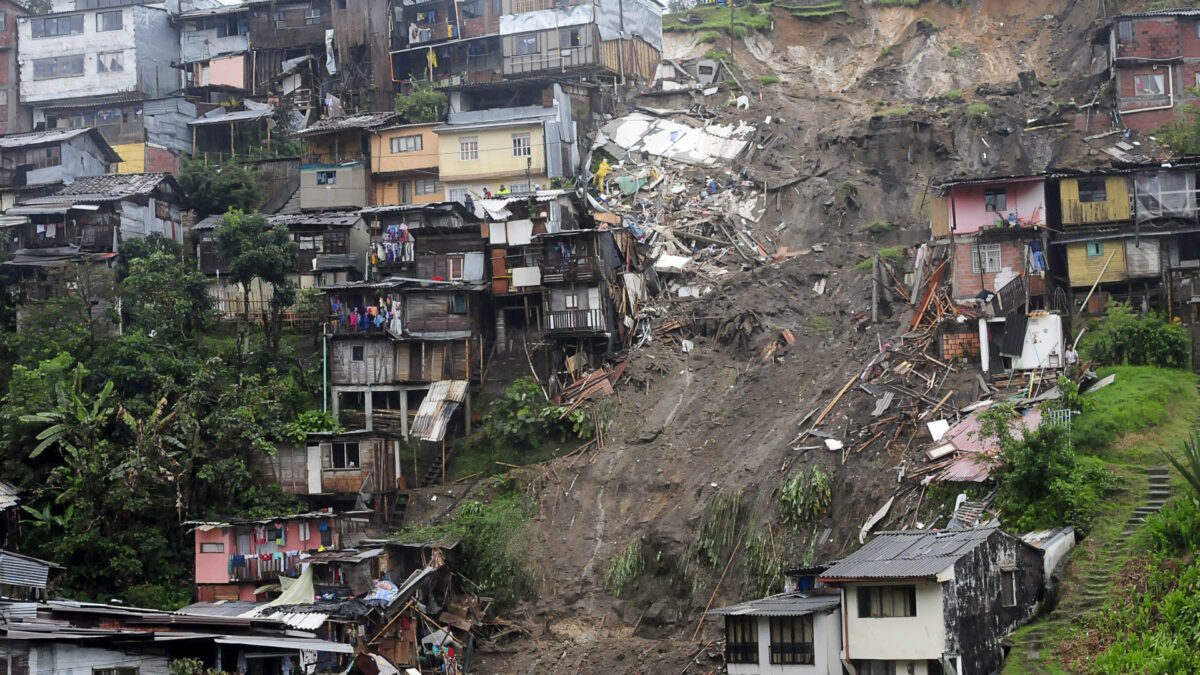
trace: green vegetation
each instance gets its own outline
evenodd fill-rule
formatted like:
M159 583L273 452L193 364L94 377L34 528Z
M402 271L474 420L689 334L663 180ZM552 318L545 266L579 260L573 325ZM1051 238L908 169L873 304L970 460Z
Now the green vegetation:
M779 83L779 78L774 76L762 76L758 78L759 85L765 86Z
M967 105L965 112L969 121L977 125L981 125L990 119L992 114L992 109L988 104L980 103Z
M920 4L921 0L874 0L873 5L881 7L896 6L905 6L914 7Z
M605 581L606 588L612 591L614 596L619 598L627 583L642 573L645 568L645 561L642 538L639 537L626 546L613 560L606 574Z
M963 48L959 45L954 45L948 50L947 54L949 57L957 59L962 57L964 53Z
M720 50L710 50L705 53L704 58L715 60L719 60L727 64L727 65L731 63L731 58L728 52Z
M715 43L720 38L720 34L716 31L710 30L699 36L696 40L697 44L706 44Z
M886 117L895 116L902 116L910 114L914 111L915 107L913 106L901 106L882 110L879 114Z
M768 523L766 531L760 529L747 538L743 551L744 567L743 598L749 600L777 593L782 590L784 578L784 562L779 554L773 532Z
M595 420L604 418L603 412L580 406L565 416L566 408L549 403L538 384L530 377L516 379L485 411L480 429L456 445L455 474L460 477L479 475L490 476L507 471L506 465L522 465L546 460L559 455L565 450L574 450L581 441L592 437L595 432Z
M196 211L199 217L225 213L232 209L250 211L259 206L265 197L265 191L258 179L254 167L229 161L208 165L204 161L181 157L181 170L178 177L179 184L187 198L189 207Z
M663 15L663 30L670 32L706 32L717 31L728 34L731 22L729 7L715 5L693 7L683 12ZM734 9L732 23L736 34L740 30L742 37L748 30L765 31L771 27L773 20L769 4L748 4L739 6ZM680 20L686 16L699 18L698 23L685 23Z
M948 91L943 95L944 97L952 100L956 100L962 98L962 94L961 90L953 89Z
M817 520L826 513L832 502L832 477L815 465L808 471L799 469L783 483L778 504L783 522L794 526Z
M841 15L849 15L844 6L844 0L831 0L833 1L813 5L799 6L780 6L788 9L792 17L801 20L817 20L830 18Z
M400 94L396 95L395 112L404 116L408 123L426 123L440 121L448 108L448 97L443 93L435 89L432 83L427 80L414 79L413 84L413 90L408 94Z
M1100 369L1097 373L1102 376L1115 375L1115 383L1085 396L1094 403L1094 409L1072 421L1071 435L1073 444L1081 452L1107 457L1120 438L1127 434L1136 433L1172 422L1172 402L1185 400L1194 388L1193 379L1187 372L1143 366L1127 366Z
M894 227L894 224L888 221L880 220L876 220L863 226L863 230L873 234L880 234L891 231Z
M834 197L835 204L843 209L850 208L858 208L859 189L857 183L847 180L840 184L835 192Z
M891 52L892 48L891 46L884 46L880 51L880 57L884 57L888 56Z
M431 542L458 538L461 547L460 572L478 586L481 593L495 598L501 609L510 608L518 601L534 599L536 591L536 582L528 567L529 521L534 509L524 496L507 486L501 486L499 494L486 503L479 501L469 501L459 506L448 523L426 527L408 529L394 536L395 541L408 543Z
M820 315L813 315L809 318L808 325L810 332L817 333L827 333L832 332L833 328L832 322L827 317Z
M1194 433L1183 444L1182 450L1183 460L1181 461L1164 452L1167 459L1183 477L1191 493L1193 505L1200 505L1200 438Z
M1069 524L1082 534L1087 532L1103 498L1118 487L1116 478L1098 458L1078 456L1071 447L1067 427L1045 423L1034 430L1026 429L1020 434L1014 433L1015 419L1012 407L998 404L982 415L981 434L998 439L1002 451L1000 465L990 472L997 485L996 505L1006 516L1006 523L1018 532L1064 524Z
M1088 359L1103 365L1153 365L1166 368L1182 368L1188 365L1190 353L1190 340L1183 326L1167 323L1157 312L1143 317L1136 313L1125 303L1115 303L1108 308L1104 322L1092 319L1080 343L1080 352Z
M939 26L932 20L926 17L922 17L917 20L916 25L918 30L926 32L935 32L939 30Z

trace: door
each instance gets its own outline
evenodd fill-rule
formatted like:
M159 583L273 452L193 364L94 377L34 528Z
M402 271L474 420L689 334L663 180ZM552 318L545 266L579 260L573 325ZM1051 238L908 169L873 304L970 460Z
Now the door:
M306 451L307 485L309 494L318 494L322 492L321 479L321 446L308 446Z

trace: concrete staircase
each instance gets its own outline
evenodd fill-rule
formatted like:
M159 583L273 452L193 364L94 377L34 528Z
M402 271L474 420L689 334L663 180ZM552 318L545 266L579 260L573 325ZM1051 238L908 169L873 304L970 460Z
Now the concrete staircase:
M1043 675L1062 671L1057 668L1053 670L1047 669L1042 662L1053 654L1044 654L1046 647L1046 633L1052 629L1065 626L1081 615L1101 609L1109 595L1113 569L1103 564L1085 570L1077 583L1067 590L1060 600L1059 605L1047 618L1031 629L1014 639L1014 651L1020 655L1013 662L1015 672ZM1147 467L1148 489L1142 503L1132 512L1119 535L1113 542L1117 547L1124 548L1128 543L1128 539L1145 521L1148 516L1162 510L1171 497L1169 469L1165 466Z

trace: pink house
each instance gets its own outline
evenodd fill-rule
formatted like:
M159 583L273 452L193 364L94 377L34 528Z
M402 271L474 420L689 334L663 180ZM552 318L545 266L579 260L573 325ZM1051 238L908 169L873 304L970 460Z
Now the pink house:
M949 228L953 234L971 234L984 229L995 227L1002 221L1009 227L1015 217L1015 225L1019 227L1045 226L1046 220L1045 176L972 180L943 185L947 200Z
M281 576L297 577L301 555L340 547L339 517L333 513L317 512L267 520L236 520L225 522L204 522L192 523L195 527L195 576L199 601L237 600L256 601L256 588L273 583Z

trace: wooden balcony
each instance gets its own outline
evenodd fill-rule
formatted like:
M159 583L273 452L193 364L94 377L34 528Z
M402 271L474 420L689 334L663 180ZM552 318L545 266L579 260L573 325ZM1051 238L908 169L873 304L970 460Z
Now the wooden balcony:
M599 261L593 256L574 256L566 258L555 257L551 260L544 262L542 266L542 283L558 283L582 281L590 281L600 276L600 270Z
M605 316L605 312L601 309L582 309L551 311L546 314L546 325L548 333L588 333L607 332L608 328Z

